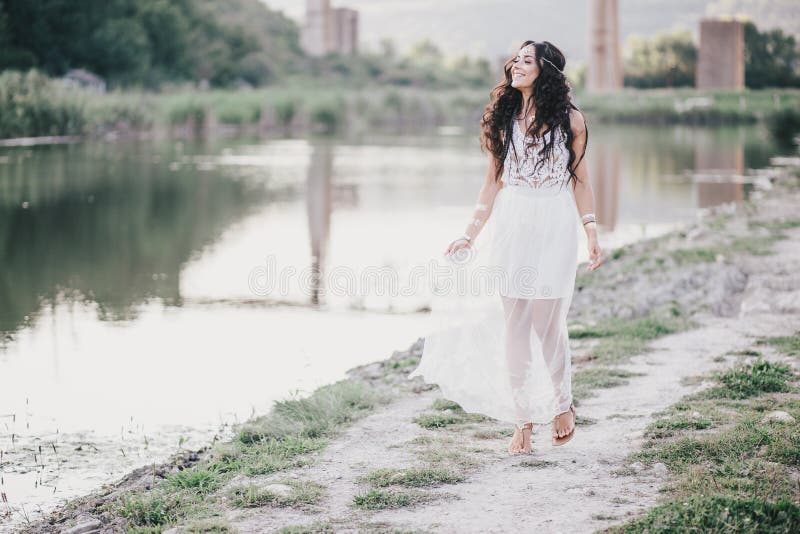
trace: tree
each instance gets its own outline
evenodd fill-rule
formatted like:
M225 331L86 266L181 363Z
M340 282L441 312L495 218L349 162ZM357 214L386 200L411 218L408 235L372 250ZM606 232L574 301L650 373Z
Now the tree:
M755 24L749 21L744 25L745 41L745 85L750 88L777 87L800 87L800 75L798 75L798 66L800 66L800 51L793 36L784 34L782 30L776 29L763 32L759 32Z
M660 33L649 39L637 36L631 36L626 44L626 56L624 66L624 77L625 85L643 88L654 87L666 87L693 86L695 82L695 73L697 58L697 50L693 42L691 33L687 28L666 33Z

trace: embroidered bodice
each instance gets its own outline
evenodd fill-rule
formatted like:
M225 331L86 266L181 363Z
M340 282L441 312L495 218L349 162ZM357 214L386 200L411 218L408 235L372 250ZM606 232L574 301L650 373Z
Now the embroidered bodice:
M534 173L534 169L541 150L544 144L544 139L538 138L525 154L525 142L531 140L531 136L526 136L519 126L518 121L514 120L512 142L514 146L510 146L504 162L504 172L501 180L508 185L519 185L537 188L553 187L560 188L567 182L569 175L567 168L569 159L569 154L566 144L566 135L558 128L556 134L556 140L552 149L551 157L541 163ZM553 136L553 130L551 130L544 135ZM516 146L516 154L513 150Z

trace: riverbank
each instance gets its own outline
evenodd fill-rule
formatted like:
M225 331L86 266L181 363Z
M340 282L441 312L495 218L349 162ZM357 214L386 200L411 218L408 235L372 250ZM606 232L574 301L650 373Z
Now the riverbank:
M121 137L163 136L184 137L231 135L287 136L340 133L355 136L377 131L410 133L446 127L470 131L475 130L488 99L490 88L476 89L429 90L412 87L382 85L353 88L322 85L312 79L256 89L224 90L181 90L170 92L119 91L98 93L85 89L62 86L55 81L38 74L9 72L0 77L0 116L10 120L0 119L0 139L26 138L44 136L80 136L93 139L115 139ZM797 134L799 119L795 110L800 106L800 90L790 89L727 91L699 91L691 89L626 89L613 95L576 92L575 99L591 122L614 123L714 125L747 124L764 121L783 136Z
M796 335L798 283L791 266L797 264L800 222L795 211L800 202L797 170L783 167L758 184L744 204L714 209L688 228L612 251L601 271L580 274L569 319L574 355L574 390L579 421L576 437L568 446L554 449L548 445L548 429L535 429L533 457L507 457L504 449L511 434L509 426L463 410L442 398L435 386L404 378L419 360L422 339L386 360L352 369L347 380L316 390L309 398L279 402L271 413L238 428L234 439L174 457L170 462L137 470L118 483L72 502L44 519L24 526L26 532L57 532L83 524L87 531L115 532L130 527L153 533L163 530L257 532L286 528L285 532L384 531L401 528L423 531L507 531L518 525L520 508L540 511L525 524L546 527L558 524L581 532L621 523L645 513L658 503L660 489L687 467L654 456L640 467L628 456L641 451L656 414L703 388L695 377L734 365L758 338ZM780 454L768 460L787 470ZM782 410L797 418L796 406L789 404ZM786 387L796 387L796 380L784 374ZM776 361L785 355L764 352Z

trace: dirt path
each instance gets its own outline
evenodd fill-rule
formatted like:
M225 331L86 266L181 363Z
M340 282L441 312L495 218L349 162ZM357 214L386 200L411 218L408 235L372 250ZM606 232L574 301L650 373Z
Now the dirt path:
M549 445L549 428L534 428L534 455L508 456L505 452L512 428L489 421L428 430L412 420L430 408L432 402L441 396L437 388L403 396L384 409L353 424L309 466L261 479L265 482L291 478L315 481L327 486L327 496L315 509L267 508L229 512L227 519L239 532L272 532L284 526L328 522L337 532L358 531L371 524L379 531L389 528L418 529L422 531L472 533L513 532L517 529L538 532L588 532L621 522L654 506L667 471L657 465L628 477L618 475L627 454L641 447L643 430L656 413L704 385L686 379L732 364L736 357L727 353L751 347L756 336L793 334L800 325L800 276L794 270L800 262L800 227L786 230L788 238L773 244L774 256L745 256L740 264L748 276L738 314L732 317L694 316L701 327L657 339L650 346L656 350L635 357L621 368L640 373L623 386L598 390L597 395L582 401L577 409L579 420L575 438L562 448ZM372 511L352 507L353 497L371 487L357 478L381 467L403 469L420 465L420 437L429 437L440 451L461 454L460 463L469 473L464 481L425 490L439 499L413 506ZM774 208L789 214L794 204L776 198Z

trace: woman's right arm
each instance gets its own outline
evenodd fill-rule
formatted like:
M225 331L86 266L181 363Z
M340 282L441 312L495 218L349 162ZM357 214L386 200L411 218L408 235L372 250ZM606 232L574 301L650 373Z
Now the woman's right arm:
M470 238L469 242L465 239L461 238L451 242L445 252L447 254L465 246L469 246L473 242L487 222L491 214L495 198L497 194L502 187L502 183L498 180L495 180L495 167L496 159L493 153L489 151L489 160L484 182L481 187L472 217L466 228L464 235Z

